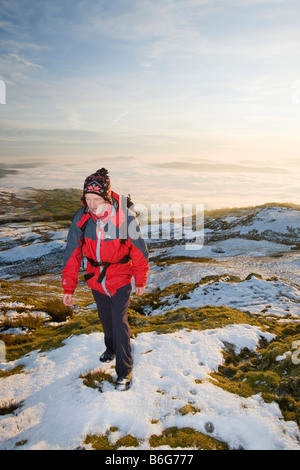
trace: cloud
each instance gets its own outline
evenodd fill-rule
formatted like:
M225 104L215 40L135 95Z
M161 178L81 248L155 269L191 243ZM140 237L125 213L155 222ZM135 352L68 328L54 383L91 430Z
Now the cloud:
M125 0L103 1L79 0L69 1L1 0L4 33L0 41L0 77L7 85L7 106L0 109L3 114L1 138L3 155L47 156L59 154L66 158L72 154L94 155L100 152L110 155L123 153L147 155L171 155L173 159L196 156L204 149L204 156L221 155L220 145L230 143L230 150L221 156L225 161L234 150L233 160L257 151L257 137L264 137L274 144L268 147L268 156L280 151L275 139L279 134L284 142L288 132L295 135L295 154L297 145L296 125L299 108L292 106L290 84L299 78L297 60L300 34L297 22L299 3L276 0L161 0ZM282 142L280 150L284 155L287 145ZM256 158L263 154L260 148Z
M291 3L287 6L284 0L247 0L241 1L233 0L225 1L197 0L158 1L148 0L130 0L125 7L121 2L116 1L113 8L106 8L102 2L95 4L84 1L76 5L82 13L79 20L74 25L74 31L79 37L88 38L103 37L122 42L127 41L131 43L138 42L140 47L144 48L145 56L141 67L150 67L154 60L170 58L170 54L180 57L186 54L190 57L201 54L228 55L256 58L269 58L275 56L282 55L292 47L295 52L299 39L299 31L296 24L281 25L280 31L269 20L295 15L298 9L296 1ZM272 15L275 5L277 13ZM260 21L263 14L265 21Z
M25 169L17 174L9 175L1 181L3 187L21 187L32 186L43 189L64 188L81 188L85 177L103 166L108 169L111 177L113 190L120 194L131 194L133 200L136 204L183 203L193 203L205 204L206 209L226 207L242 207L270 202L292 202L296 204L300 204L299 185L299 173L269 175L264 173L217 173L177 170L155 166L151 163L143 162L138 158L110 158L99 154L93 158L80 159L72 167L61 162L55 163L51 160L48 165L41 166L38 170L34 168ZM70 163L74 162L74 158L70 158Z
M31 62L25 58L17 54L9 54L8 57L10 59L16 63L21 65L26 70L32 67L43 68L41 65L37 64Z
M46 160L35 160L27 161L21 160L23 161L17 161L8 163L4 163L0 162L0 178L8 177L11 175L19 175L21 172L18 170L28 170L40 167L46 164Z
M288 173L288 171L284 169L280 168L264 167L257 167L242 165L234 164L200 163L176 162L169 162L167 163L157 164L156 166L167 169L169 168L173 169L203 173L256 173L277 174Z
M14 175L18 173L18 171L16 170L3 168L1 164L0 166L0 179L6 177L10 175Z
M119 114L112 120L111 125L112 126L113 126L123 119L123 118L129 114L129 113L130 112L127 111L123 112Z

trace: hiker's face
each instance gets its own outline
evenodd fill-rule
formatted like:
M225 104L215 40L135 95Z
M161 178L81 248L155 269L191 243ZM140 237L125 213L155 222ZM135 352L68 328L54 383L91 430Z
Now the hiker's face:
M106 202L102 197L95 194L89 194L89 193L85 195L85 199L88 207L90 211L97 215L99 215L103 213L105 209L106 205Z

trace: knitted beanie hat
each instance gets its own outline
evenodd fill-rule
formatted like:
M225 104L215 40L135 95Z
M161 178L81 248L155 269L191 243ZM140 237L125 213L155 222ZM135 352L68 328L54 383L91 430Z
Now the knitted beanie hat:
M85 179L83 193L83 197L88 193L96 194L100 196L107 201L111 202L111 186L110 179L108 175L108 171L104 168L100 168L102 169L98 170L93 174L89 176Z

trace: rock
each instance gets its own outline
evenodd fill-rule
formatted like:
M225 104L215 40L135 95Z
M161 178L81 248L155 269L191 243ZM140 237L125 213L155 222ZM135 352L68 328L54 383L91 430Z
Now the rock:
M206 422L204 426L204 427L206 431L206 432L211 433L213 433L214 429L214 427L213 423L209 421L210 422Z

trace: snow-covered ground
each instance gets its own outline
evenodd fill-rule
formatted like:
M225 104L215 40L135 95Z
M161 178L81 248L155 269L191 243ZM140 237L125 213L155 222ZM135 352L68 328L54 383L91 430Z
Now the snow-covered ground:
M150 269L149 276L147 285L148 289L163 288L171 284L181 282L193 283L198 282L201 278L212 275L219 275L228 274L237 276L243 279L252 273L256 273L266 279L276 277L284 279L292 283L300 284L300 253L288 253L279 258L269 257L252 257L247 255L243 256L230 257L220 260L221 259L200 262L184 261L177 263L158 266L151 264Z
M23 441L22 449L74 449L81 446L86 434L106 434L113 427L119 429L109 434L112 443L128 433L139 439L139 449L149 449L149 437L153 434L160 434L167 427L190 427L207 434L207 422L213 437L227 442L231 449L245 448L250 450L261 449L275 450L288 449L300 450L300 433L295 423L283 421L278 405L274 403L265 403L259 395L245 399L224 391L207 380L210 372L216 370L223 360L224 341L234 344L237 351L245 347L254 350L260 337L270 340L272 336L248 325L231 325L224 328L201 331L181 331L171 334L142 333L133 340L134 371L131 389L125 392L116 391L111 383L105 382L101 393L84 385L80 375L99 367L98 354L104 348L103 335L99 333L70 337L61 348L45 353L34 352L12 363L5 364L4 368L9 369L19 364L25 364L24 373L12 376L1 381L0 402L23 402L22 406L15 415L2 416L0 422L0 449L14 449L16 443ZM199 412L182 414L179 410L188 403L192 404ZM110 364L100 366L108 372L112 370Z
M15 223L9 224L0 225L0 260L3 265L10 263L24 262L25 260L38 259L49 254L49 253L63 250L67 233L67 230L57 230L54 224L52 226L48 223L35 223L31 224L27 223L22 223L18 224Z
M206 423L210 423L211 436L226 441L232 449L300 449L300 432L295 422L284 421L277 403L265 403L258 394L246 399L224 391L208 380L210 372L217 370L223 359L224 342L235 344L237 352L244 347L254 350L261 336L271 341L272 336L251 325L231 325L223 328L201 331L182 331L170 334L141 333L132 341L134 362L132 388L126 392L117 392L109 382L104 383L103 393L85 386L80 375L100 367L114 375L110 364L100 366L99 355L104 349L103 335L99 333L70 337L61 348L44 353L36 351L13 362L2 362L0 370L7 370L24 363L24 372L0 380L0 404L22 403L21 407L9 415L0 416L0 449L74 449L81 445L86 434L107 434L112 442L129 433L140 440L139 449L149 449L149 437L171 426L190 427L208 435ZM169 295L167 307L151 311L152 315L183 306L193 308L205 305L223 305L257 313L281 315L292 314L297 322L300 311L300 254L295 248L299 246L300 228L299 211L281 208L266 208L252 215L226 217L211 221L206 230L204 247L200 250L187 250L181 245L154 248L150 256L168 260L179 256L203 258L200 262L186 259L172 264L150 264L148 291L178 283L197 283L206 276L222 276L197 286L185 299ZM0 225L0 278L13 279L12 269L18 265L21 272L30 260L38 263L50 255L61 256L67 232L45 224L30 226L26 224ZM15 305L2 291L0 302L10 316L17 314ZM178 410L188 403L192 404L198 412L183 415ZM240 281L229 281L228 275L240 277ZM109 431L113 427L119 431ZM22 446L14 447L22 441Z
M188 299L182 300L178 296L172 295L168 296L168 304L163 307L151 311L151 315L158 314L181 307L194 308L205 305L214 305L218 306L225 305L232 308L237 308L243 311L249 311L252 313L258 313L284 315L289 314L300 315L300 288L292 285L287 281L283 280L267 280L259 278L254 275L248 277L242 281L234 282L230 281L229 276L223 275L220 280L210 281L201 285L188 294Z

